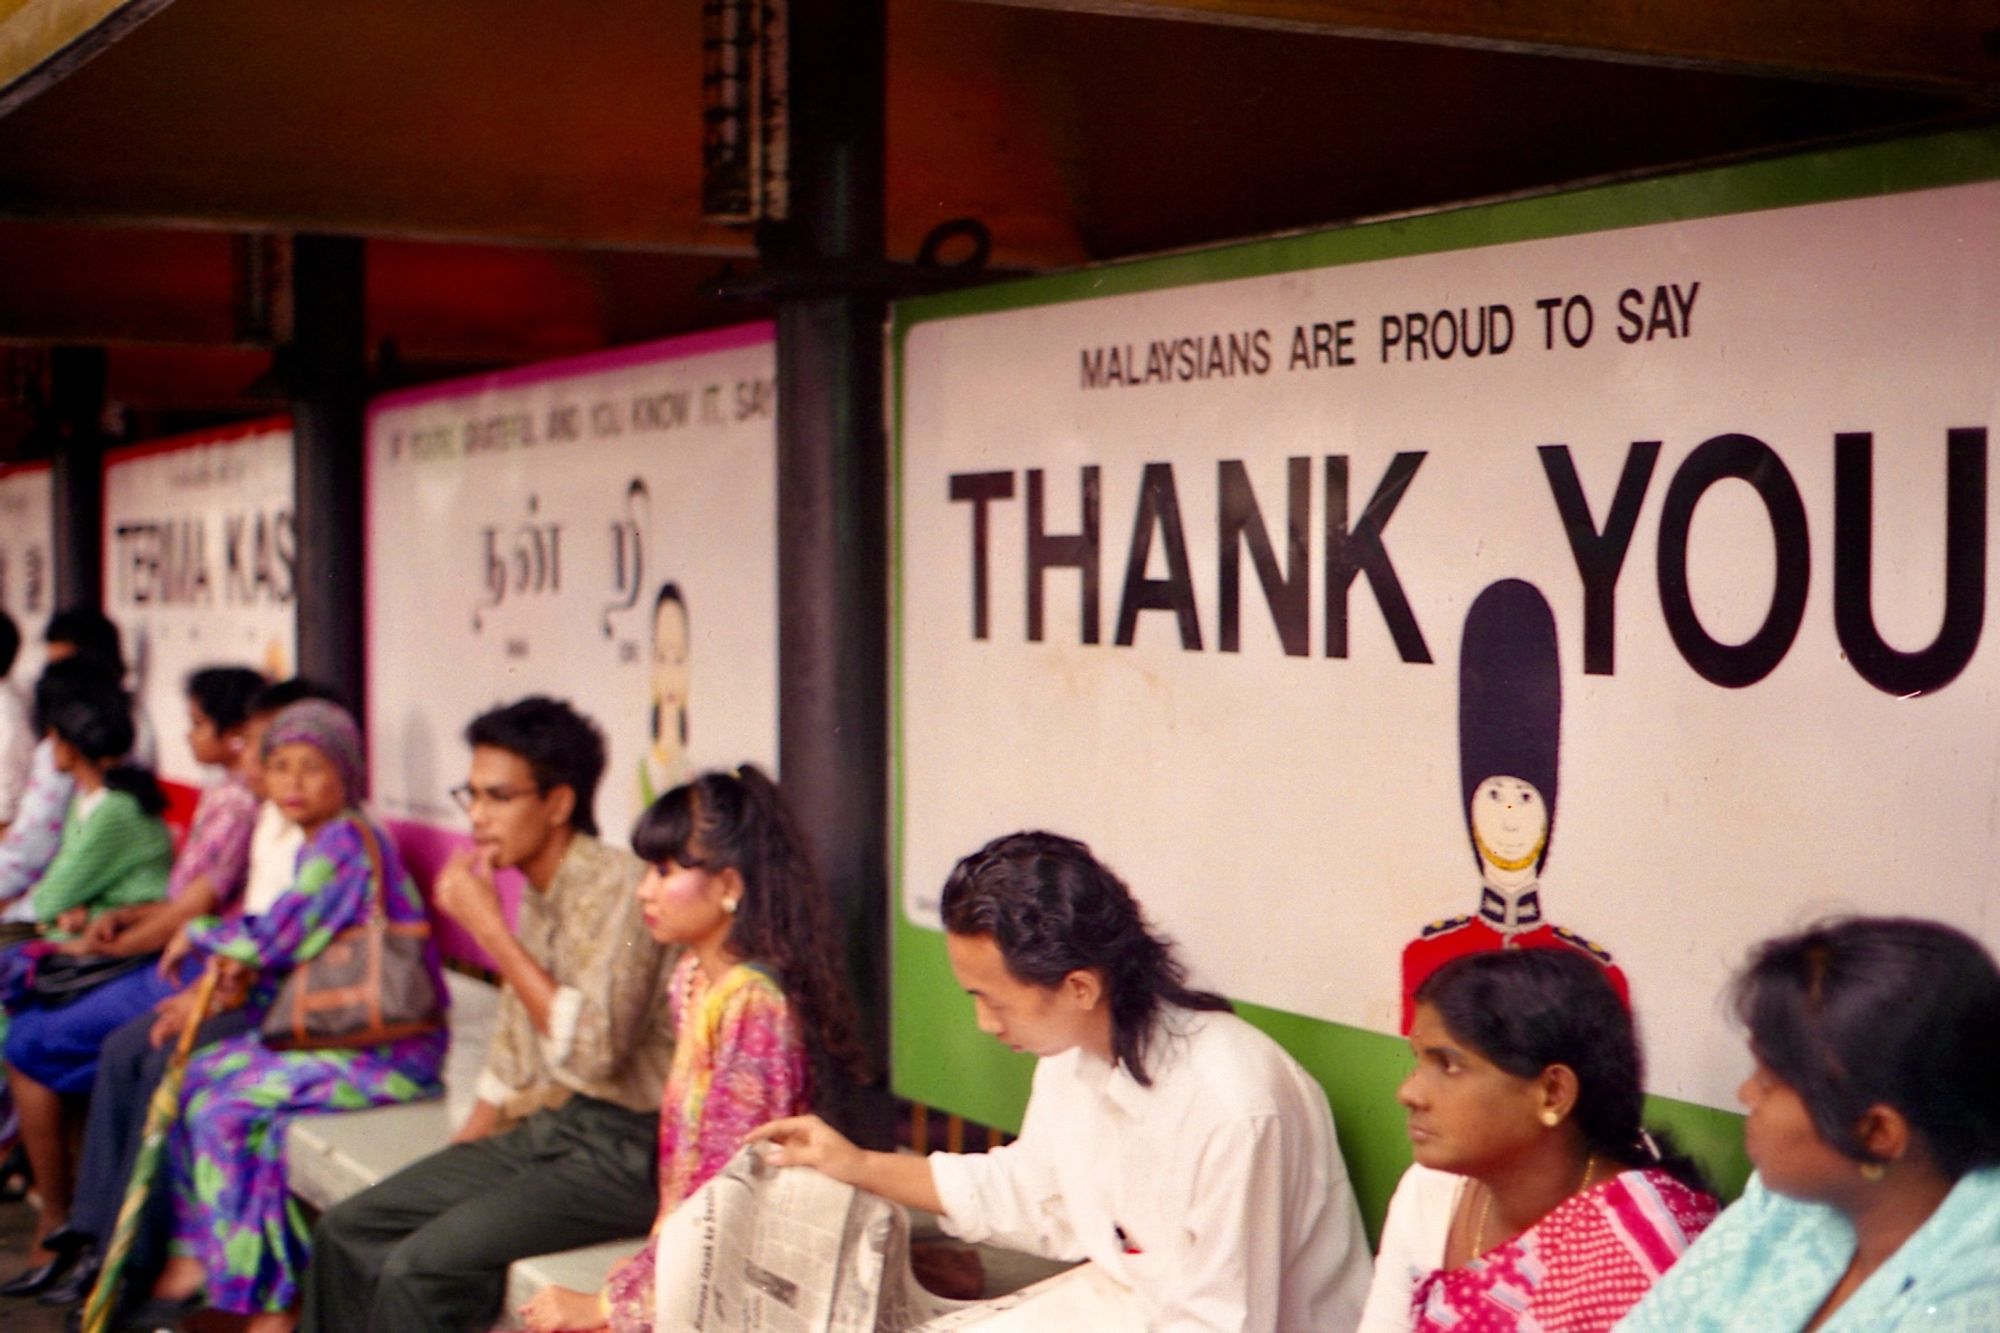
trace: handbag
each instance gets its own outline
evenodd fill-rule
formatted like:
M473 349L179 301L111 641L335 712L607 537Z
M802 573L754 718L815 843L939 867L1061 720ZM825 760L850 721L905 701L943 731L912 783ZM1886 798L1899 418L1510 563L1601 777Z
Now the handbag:
M156 952L136 955L81 955L54 953L41 958L35 968L29 996L35 1003L44 1008L60 1007L115 979L157 963L160 954Z
M60 951L52 942L37 940L8 951L0 967L0 1001L9 1011L20 1011L30 1007L49 1009L62 1007L101 985L156 962L158 953L134 955L76 955Z
M426 960L431 928L429 922L392 922L387 918L385 900L387 890L380 847L374 831L365 818L356 820L372 869L372 900L368 920L333 936L319 953L297 965L283 982L259 1029L266 1045L276 1049L368 1047L435 1030L443 1024L438 992Z

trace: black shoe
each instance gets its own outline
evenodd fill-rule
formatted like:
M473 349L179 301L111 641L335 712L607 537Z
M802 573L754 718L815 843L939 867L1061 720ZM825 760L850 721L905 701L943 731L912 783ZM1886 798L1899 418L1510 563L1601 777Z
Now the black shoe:
M52 1307L62 1307L78 1303L87 1299L94 1287L101 1268L101 1262L92 1245L81 1251L74 1265L68 1273L37 1296L40 1304Z
M180 1328L182 1321L204 1307L204 1299L199 1293L179 1300L151 1298L111 1320L111 1326L122 1333L173 1333Z
M41 1247L55 1254L66 1254L96 1247L96 1237L67 1224L43 1238L40 1243Z
M25 1270L0 1286L0 1296L24 1297L36 1295L54 1285L72 1265L73 1255L60 1254L48 1261Z

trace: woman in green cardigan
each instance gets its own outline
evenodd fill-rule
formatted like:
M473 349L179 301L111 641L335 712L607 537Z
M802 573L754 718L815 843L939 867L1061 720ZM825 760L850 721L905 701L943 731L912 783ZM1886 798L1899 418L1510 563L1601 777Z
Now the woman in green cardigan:
M166 801L151 773L123 762L133 743L133 727L123 691L106 684L59 704L46 719L56 763L76 784L57 854L32 893L37 916L65 952L83 952L76 936L92 916L111 908L158 900L165 896L172 859L172 839L160 817ZM147 962L58 1007L45 1007L30 998L11 1013L5 1043L8 1083L19 1115L21 1140L35 1178L41 1206L35 1254L28 1270L0 1287L0 1294L23 1295L38 1291L59 1274L60 1262L39 1243L66 1223L72 1188L72 1169L61 1098L90 1091L103 1037L172 992L172 985Z

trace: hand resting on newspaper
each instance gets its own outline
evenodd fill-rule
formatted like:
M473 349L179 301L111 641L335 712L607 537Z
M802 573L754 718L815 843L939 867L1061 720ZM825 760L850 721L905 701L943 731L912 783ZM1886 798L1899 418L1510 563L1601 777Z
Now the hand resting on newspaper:
M814 1114L770 1121L747 1134L745 1143L760 1145L766 1161L774 1165L811 1167L834 1179L905 1205L940 1214L943 1210L927 1159L921 1156L863 1150Z

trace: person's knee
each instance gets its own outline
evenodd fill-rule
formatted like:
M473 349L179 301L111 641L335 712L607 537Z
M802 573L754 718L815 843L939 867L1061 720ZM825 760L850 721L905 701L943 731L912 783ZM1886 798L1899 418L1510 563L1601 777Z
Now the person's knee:
M396 1244L384 1260L382 1282L399 1285L410 1285L449 1276L458 1276L477 1266L477 1260L467 1250L463 1237L452 1227L433 1224L417 1229Z
M323 1212L313 1227L312 1242L315 1255L324 1250L351 1249L372 1229L369 1222L366 1192L347 1197Z

